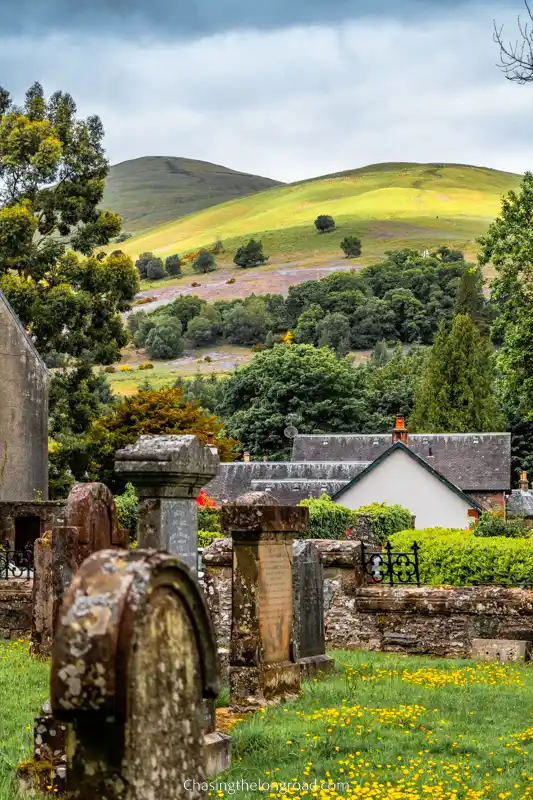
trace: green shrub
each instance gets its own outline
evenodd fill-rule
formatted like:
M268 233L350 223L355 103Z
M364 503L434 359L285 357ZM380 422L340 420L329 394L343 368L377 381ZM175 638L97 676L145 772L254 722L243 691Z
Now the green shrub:
M343 506L335 504L328 495L324 494L319 498L313 498L302 500L298 505L309 508L309 522L307 531L303 533L301 538L310 539L345 539L346 530L350 527L355 526L357 522L357 516L356 512Z
M223 538L223 534L218 531L202 530L198 530L198 547L205 548L209 546L214 540Z
M523 518L513 518L506 520L497 512L482 512L478 521L472 523L471 527L475 536L480 537L497 537L520 538L528 538L533 532L526 527Z
M436 529L408 530L397 533L389 539L395 551L408 551L415 541L420 545L419 558L421 583L433 585L465 586L474 585L490 585L511 586L531 582L533 574L533 539L494 537L486 538L475 536L471 530Z
M379 543L383 543L393 534L403 529L411 524L412 516L410 511L398 505L390 506L376 503L353 510L343 506L335 504L328 495L324 494L318 499L309 499L301 501L299 505L309 508L309 522L308 531L301 538L332 539L345 539L347 528L356 528L358 515L365 514L371 517L374 534Z
M384 543L394 534L405 529L412 524L412 515L409 510L399 505L391 505L374 503L369 505L358 508L355 513L358 515L363 514L370 516L372 523L374 537L380 545Z
M198 528L207 531L216 531L220 532L221 528L220 521L220 509L208 506L198 507Z
M138 507L139 501L132 483L128 483L123 494L114 497L117 510L117 515L120 526L127 529L132 540L135 537L138 517Z

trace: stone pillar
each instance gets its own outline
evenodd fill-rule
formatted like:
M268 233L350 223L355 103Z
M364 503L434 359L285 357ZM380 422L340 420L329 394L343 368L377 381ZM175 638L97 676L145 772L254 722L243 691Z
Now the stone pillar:
M202 445L194 435L166 435L161 436L141 436L135 444L130 445L116 453L115 470L134 485L140 499L137 536L140 547L167 551L179 557L197 574L197 498L201 489L216 476L219 465L218 455L208 446Z
M333 658L325 654L324 604L324 577L320 554L314 543L309 540L297 540L293 546L293 626L294 656L301 666L303 674L311 675L321 671L331 670L334 666Z
M67 791L71 800L145 800L153 797L159 800L199 800L207 797L203 742L205 726L204 700L215 697L220 689L214 632L202 592L190 571L173 556L153 551L108 550L97 553L87 559L75 576L62 605L53 645L51 683L52 714L67 724Z
M258 707L274 700L298 695L300 691L300 665L295 662L293 652L292 609L292 549L294 533L306 531L308 521L308 509L302 507L245 505L224 505L221 512L222 528L226 535L231 535L233 542L232 601L232 616L230 654L230 705L234 707Z

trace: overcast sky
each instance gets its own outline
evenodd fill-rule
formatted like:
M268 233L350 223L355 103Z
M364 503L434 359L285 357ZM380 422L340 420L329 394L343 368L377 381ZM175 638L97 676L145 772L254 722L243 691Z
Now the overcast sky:
M107 152L112 163L147 155L169 155L196 158L286 181L296 180L382 161L455 161L521 172L533 168L533 85L510 84L497 68L498 49L492 40L493 19L504 25L508 38L516 38L516 17L524 12L523 0L503 0L482 3L458 0L235 0L16 0L0 0L0 81L19 102L26 88L37 79L49 94L58 88L73 94L81 116L99 113L105 126Z

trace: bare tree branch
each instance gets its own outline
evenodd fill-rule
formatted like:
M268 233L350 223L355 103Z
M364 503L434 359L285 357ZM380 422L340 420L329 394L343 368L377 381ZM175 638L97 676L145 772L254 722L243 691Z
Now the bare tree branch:
M518 16L518 29L521 37L515 42L506 44L503 39L503 26L498 28L495 21L493 38L500 48L500 62L498 66L504 72L507 79L523 85L528 82L533 82L533 12L529 4L528 0L524 0L529 20L524 23Z

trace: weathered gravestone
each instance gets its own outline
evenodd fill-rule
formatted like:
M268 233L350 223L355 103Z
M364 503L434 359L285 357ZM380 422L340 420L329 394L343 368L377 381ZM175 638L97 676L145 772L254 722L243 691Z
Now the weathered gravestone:
M205 699L216 697L219 687L215 636L204 598L191 572L178 560L165 553L141 550L133 551L102 551L90 557L76 574L61 608L53 646L51 686L53 714L67 724L68 749L67 790L72 800L132 800L202 798L207 796L203 748Z
M234 707L251 707L263 705L272 700L298 695L300 688L300 666L294 661L292 635L292 546L294 533L307 530L308 509L303 507L244 505L223 505L221 513L222 528L226 536L231 535L233 542L232 598L232 616L230 654L230 704Z
M140 547L167 551L179 557L196 573L198 557L197 535L198 523L196 499L202 487L211 481L217 473L219 466L218 454L211 447L204 445L193 435L163 435L159 436L141 436L135 444L116 452L115 470L134 485L140 500L139 506L137 539Z
M293 569L292 573L293 587L293 625L294 659L300 663L303 673L309 675L321 671L332 669L334 665L333 659L325 654L324 601L324 576L320 554L316 546L310 540L298 540L293 545Z
M486 639L473 639L471 647L471 658L485 661L522 662L528 660L531 654L532 642L527 640L508 640Z
M112 493L104 484L98 483L75 484L69 495L64 515L65 526L55 527L36 540L34 547L34 574L31 649L32 656L50 658L53 633L59 607L75 572L87 557L98 550L126 546L125 533L118 525L115 502Z

